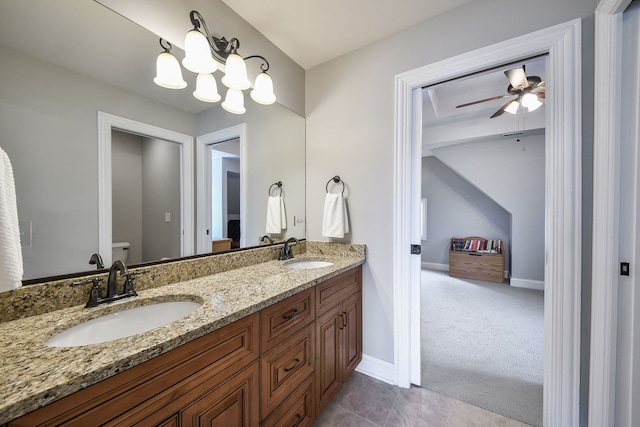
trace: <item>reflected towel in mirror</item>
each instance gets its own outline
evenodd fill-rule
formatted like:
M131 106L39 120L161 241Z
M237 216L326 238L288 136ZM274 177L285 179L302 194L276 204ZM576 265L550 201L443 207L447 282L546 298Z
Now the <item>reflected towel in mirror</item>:
M327 193L325 199L323 219L322 230L323 237L344 238L345 234L349 232L349 227L345 201L342 193Z
M13 170L8 156L2 148L0 148L0 292L12 290L20 286L23 274L23 268L17 208L15 186Z
M286 215L283 198L279 195L277 196L269 196L267 205L266 226L266 233L279 234L287 228Z

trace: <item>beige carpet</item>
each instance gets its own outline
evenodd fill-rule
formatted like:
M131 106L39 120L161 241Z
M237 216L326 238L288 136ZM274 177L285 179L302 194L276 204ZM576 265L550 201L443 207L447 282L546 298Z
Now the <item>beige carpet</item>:
M450 278L447 272L422 270L421 283L422 386L488 410L534 426L542 426L544 346L543 291L511 287L505 284Z

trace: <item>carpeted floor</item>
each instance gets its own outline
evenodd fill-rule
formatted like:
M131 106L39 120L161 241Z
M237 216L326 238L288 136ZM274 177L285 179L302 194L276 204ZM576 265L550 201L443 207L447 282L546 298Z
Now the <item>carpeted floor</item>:
M421 283L422 386L471 404L534 426L542 426L544 346L543 291L511 287L505 284L450 278L447 272L422 270Z

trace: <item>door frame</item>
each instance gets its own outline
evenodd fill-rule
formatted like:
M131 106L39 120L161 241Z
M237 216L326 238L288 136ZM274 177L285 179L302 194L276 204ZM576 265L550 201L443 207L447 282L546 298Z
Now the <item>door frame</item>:
M112 156L111 152L112 138L112 130L118 130L143 136L161 139L181 145L180 175L181 179L181 187L180 201L181 211L180 215L181 221L181 256L188 256L193 255L194 248L193 239L194 232L193 215L193 162L193 137L191 136L130 119L99 111L97 115L98 129L98 248L105 265L109 266L113 262L112 257Z
M623 15L631 0L600 0L595 13L594 119L593 224L592 259L599 261L592 264L591 349L590 353L588 418L590 425L614 425L615 417L617 326L618 306L618 285L619 213L620 111L620 87Z
M247 144L246 123L237 125L196 137L197 163L197 225L196 250L198 254L211 253L211 235L206 233L211 227L211 156L209 152L212 145L233 139L239 139L240 149L240 179L241 183L240 206L240 220L241 228L247 224L246 212L247 200L247 183L246 150ZM240 247L245 247L246 233L241 232Z
M415 92L428 85L536 55L548 54L548 77L546 109L545 174L545 283L544 426L577 426L579 422L580 370L581 265L582 241L582 142L581 21L577 19L416 69L396 76L395 147L394 252L393 267L394 289L394 352L397 384L403 387L410 386L412 376L411 367L416 365L414 347L420 344L412 342L412 318L416 317L411 302L412 289L419 287L411 268L410 244L419 242L419 237L411 234L412 213L418 200L408 200L412 187L412 164L421 151L420 141L415 140L413 124L417 118L413 106Z

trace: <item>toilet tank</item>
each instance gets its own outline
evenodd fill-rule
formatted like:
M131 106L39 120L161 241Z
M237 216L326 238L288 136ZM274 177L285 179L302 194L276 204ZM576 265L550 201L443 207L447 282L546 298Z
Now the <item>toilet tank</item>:
M126 263L130 246L130 242L112 242L112 261L120 260L124 263Z

